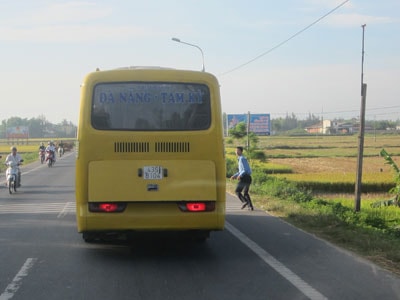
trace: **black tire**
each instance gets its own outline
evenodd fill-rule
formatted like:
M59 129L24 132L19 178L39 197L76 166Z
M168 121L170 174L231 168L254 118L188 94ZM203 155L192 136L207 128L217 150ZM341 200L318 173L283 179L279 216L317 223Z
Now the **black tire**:
M13 190L13 182L10 178L8 182L9 193L12 194Z
M83 240L87 243L93 243L95 241L96 237L96 235L92 233L84 232L83 232L82 236Z

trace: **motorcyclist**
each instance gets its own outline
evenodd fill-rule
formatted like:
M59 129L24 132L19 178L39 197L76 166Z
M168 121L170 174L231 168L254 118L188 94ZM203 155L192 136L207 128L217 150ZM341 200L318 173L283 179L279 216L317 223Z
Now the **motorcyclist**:
M11 152L6 158L5 162L6 164L9 162L13 162L18 165L19 165L22 159L20 155L17 152L17 148L14 146L11 147ZM21 185L21 172L18 166L17 186L18 187L22 186Z
M46 148L46 152L51 152L53 157L53 161L55 164L56 158L56 154L55 156L56 151L55 147L53 143L49 141L48 144L48 146Z
M64 144L62 140L60 141L59 141L58 145L60 157L63 153L64 155Z
M39 147L39 159L41 162L42 164L44 161L45 157L45 153L46 147L45 147L43 142L42 141Z

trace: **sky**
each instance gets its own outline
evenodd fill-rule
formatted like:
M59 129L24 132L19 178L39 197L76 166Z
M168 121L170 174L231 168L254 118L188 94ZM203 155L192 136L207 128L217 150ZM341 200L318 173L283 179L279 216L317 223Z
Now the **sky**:
M356 0L348 2L303 32L299 32L344 2L344 0L255 0L251 1L227 0L152 0L100 1L0 0L0 121L11 117L34 118L44 115L50 122L58 123L65 119L77 123L79 110L80 84L86 74L98 68L103 70L129 66L156 66L180 69L202 70L202 57L199 49L172 40L173 36L203 49L205 70L217 76L221 87L222 108L227 114L250 113L270 113L272 119L294 114L301 120L313 114L324 119L359 117L361 104L361 70L363 65L364 81L367 85L366 108L366 120L400 120L400 105L397 82L400 78L400 0ZM362 24L366 24L364 35L364 64L362 64Z

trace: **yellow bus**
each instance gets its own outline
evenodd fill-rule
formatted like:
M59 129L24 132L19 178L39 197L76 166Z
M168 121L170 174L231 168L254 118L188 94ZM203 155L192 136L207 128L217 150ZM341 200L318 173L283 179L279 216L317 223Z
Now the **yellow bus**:
M91 72L86 76L81 86L81 95L77 142L76 175L76 212L78 232L82 233L85 241L90 242L104 235L132 232L155 231L185 231L197 239L205 240L211 231L223 230L225 221L225 185L226 181L222 121L219 86L217 79L211 73L160 68L130 68Z

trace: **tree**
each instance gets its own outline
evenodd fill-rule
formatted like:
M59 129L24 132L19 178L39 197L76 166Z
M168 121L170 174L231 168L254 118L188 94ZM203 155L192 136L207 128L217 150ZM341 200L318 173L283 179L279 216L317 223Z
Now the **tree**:
M297 118L293 112L291 115L287 114L285 118L280 117L280 118L275 119L271 120L271 125L273 130L277 132L282 131L288 131L297 128L299 125Z
M0 138L6 138L6 128L12 127L25 126L29 128L29 138L43 138L51 135L59 137L75 137L76 127L73 123L68 121L65 119L59 124L56 125L49 122L44 115L40 115L36 118L31 118L31 119L16 117L11 117L6 120L2 120L0 126Z
M395 196L388 200L375 202L370 205L373 207L377 207L395 205L400 207L400 169L385 149L382 149L380 153L381 156L385 159L386 163L390 165L395 172L395 174L394 178L396 186L392 188L389 192L389 193L394 194L394 195Z
M241 122L229 130L229 135L234 139L238 140L240 144L244 145L247 144L247 140L244 138L248 137L248 141L249 141L248 149L246 149L249 157L265 161L266 159L265 153L262 151L257 151L258 147L259 137L253 132L249 132L248 136L247 135L247 126L245 122Z
M237 124L233 127L234 128L229 129L229 135L236 139L241 139L247 136L247 127L245 123L246 122L241 122Z
M42 124L41 120L38 118L33 118L29 120L29 129L30 137L34 137L34 138L38 137L42 137L44 132L44 127Z

